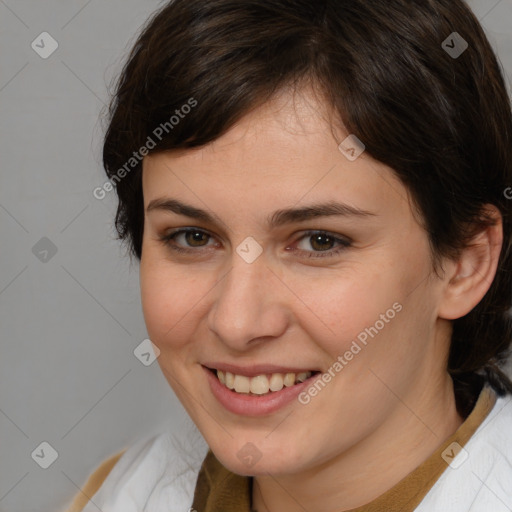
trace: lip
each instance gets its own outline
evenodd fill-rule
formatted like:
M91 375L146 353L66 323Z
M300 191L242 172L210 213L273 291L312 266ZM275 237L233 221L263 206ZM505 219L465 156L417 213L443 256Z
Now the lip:
M280 373L284 374L289 373L294 373L296 374L310 371L315 372L320 371L319 369L291 367L287 368L275 365L263 365L261 364L244 367L223 363L212 362L210 363L204 363L203 366L213 370L220 370L224 372L229 372L238 375L245 376L251 378L260 375L266 375L276 373Z
M257 395L241 394L231 390L222 384L214 373L204 365L203 370L205 373L212 393L219 403L230 412L238 415L254 417L269 415L291 403L306 388L310 386L312 382L319 374L315 374L303 382L294 385L289 387L284 387L282 390L259 396ZM265 373L288 373L288 371L261 371L262 366L252 375L261 375ZM229 368L230 366L221 365L225 368ZM264 369L269 369L267 365ZM244 375L242 372L238 375ZM225 371L232 371L228 369Z

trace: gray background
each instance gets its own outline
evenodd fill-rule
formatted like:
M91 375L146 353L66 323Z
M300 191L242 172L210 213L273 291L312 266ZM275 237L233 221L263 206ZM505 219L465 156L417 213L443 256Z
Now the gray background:
M0 377L0 512L61 511L99 462L165 423L178 430L186 415L155 364L145 367L132 353L146 336L139 298L138 267L126 257L111 228L116 205L114 191L101 201L94 198L91 191L105 182L100 157L103 128L99 115L108 97L107 86L119 69L140 25L162 2L127 0L0 0L0 47L2 51L0 78L0 148L1 154L0 223L1 234L0 301L1 350ZM509 88L512 74L512 0L471 0L470 5L479 17L505 68ZM51 56L43 60L30 45L43 31L49 32L60 46ZM60 455L48 469L42 469L30 455L44 441L48 442Z

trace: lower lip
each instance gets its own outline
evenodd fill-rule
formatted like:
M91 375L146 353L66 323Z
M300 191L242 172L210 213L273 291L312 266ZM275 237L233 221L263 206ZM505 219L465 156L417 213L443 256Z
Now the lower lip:
M238 393L229 389L223 384L219 380L211 371L203 367L205 372L212 392L216 399L229 411L237 415L252 416L262 416L270 414L285 406L297 398L301 391L310 386L312 381L316 375L302 382L289 387L285 387L281 390L263 395L255 395Z

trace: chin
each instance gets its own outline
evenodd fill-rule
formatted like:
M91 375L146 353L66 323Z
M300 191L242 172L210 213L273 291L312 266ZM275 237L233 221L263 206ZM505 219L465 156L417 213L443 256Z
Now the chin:
M281 474L290 474L296 472L299 466L305 462L303 458L303 451L298 447L298 454L290 447L284 447L281 443L280 448L271 445L267 442L267 447L261 447L257 442L244 441L240 442L234 442L234 447L228 451L226 445L217 447L211 444L211 449L221 464L233 473L244 476L264 476L270 474L276 475Z

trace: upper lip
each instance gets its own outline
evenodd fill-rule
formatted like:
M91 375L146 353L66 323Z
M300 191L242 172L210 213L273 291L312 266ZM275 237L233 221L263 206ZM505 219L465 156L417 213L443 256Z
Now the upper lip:
M211 362L202 364L207 368L213 370L220 370L224 372L229 372L233 374L251 377L267 374L279 373L283 374L290 373L304 373L309 371L314 372L319 371L311 368L288 367L266 364L256 364L244 367L227 363L215 362Z

